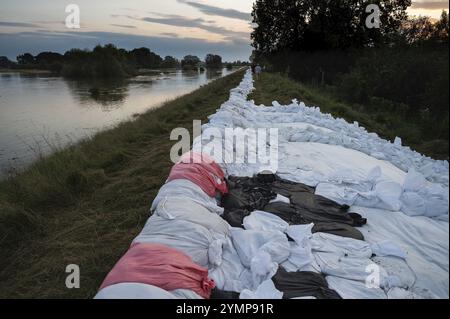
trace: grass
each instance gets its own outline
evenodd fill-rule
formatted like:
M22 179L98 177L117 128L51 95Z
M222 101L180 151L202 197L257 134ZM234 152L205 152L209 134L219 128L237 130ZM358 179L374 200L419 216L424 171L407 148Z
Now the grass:
M169 140L170 131L178 126L192 130L192 119L206 120L229 96L229 90L237 86L243 76L243 71L239 71L217 80L189 94L168 102L160 108L148 112L138 117L133 121L123 123L115 128L98 134L93 137L38 161L25 171L0 183L0 298L93 298L105 276L127 249L135 236L139 233L149 216L148 212L150 204L167 177L172 164L169 158L170 149L175 142ZM65 285L65 269L68 264L80 265L81 289L67 289Z
M343 118L349 122L357 121L370 132L374 132L386 139L393 141L397 135L402 138L404 144L421 153L436 159L443 159L448 160L449 155L449 144L448 139L436 139L432 136L427 136L426 132L431 131L428 126L430 123L393 112L391 106L388 101L378 99L374 99L370 105L361 105L349 103L337 97L333 92L332 88L319 88L306 85L291 79L285 75L277 73L263 73L259 81L255 83L256 89L250 97L258 104L271 105L273 101L277 101L282 104L288 104L295 98L309 106L317 106L321 108L322 112L330 113L334 116Z

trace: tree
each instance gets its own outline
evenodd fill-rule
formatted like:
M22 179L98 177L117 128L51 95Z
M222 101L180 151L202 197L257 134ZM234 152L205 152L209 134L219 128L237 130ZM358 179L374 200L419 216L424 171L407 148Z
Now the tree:
M211 68L221 68L222 66L222 57L218 55L210 54L208 54L205 59L206 67Z
M438 22L434 23L431 21L429 17L417 17L409 19L402 26L399 33L400 40L397 41L401 44L422 46L425 45L448 45L448 34L449 24L448 15L444 10Z
M25 53L16 57L18 64L23 65L30 65L35 63L35 59L34 56L29 53Z
M295 50L307 50L312 51L316 50L374 46L381 45L388 35L397 31L401 24L407 18L406 10L411 4L411 0L279 0L275 1L269 0L256 0L252 11L253 23L257 25L251 36L257 54L278 52L286 49ZM366 9L369 4L377 4L380 9L380 28L367 28L366 23L367 16Z
M0 68L10 68L14 67L15 63L11 61L5 56L0 56Z
M167 68L174 68L178 66L179 65L179 61L175 58L171 56L166 56L164 59L163 64L162 62L162 67Z
M197 56L191 55L186 55L181 62L181 65L183 69L197 69L198 66L201 61L200 60Z
M154 68L158 68L162 66L163 60L160 56L154 53L149 49L147 48L143 47L141 48L135 49L129 52L129 56L131 61L139 68L145 68L149 69Z

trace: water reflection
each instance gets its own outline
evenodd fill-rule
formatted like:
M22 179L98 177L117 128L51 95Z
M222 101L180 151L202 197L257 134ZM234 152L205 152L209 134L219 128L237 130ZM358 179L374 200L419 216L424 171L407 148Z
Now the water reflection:
M102 111L106 112L114 110L121 107L129 95L129 82L126 80L112 80L103 79L99 80L87 80L83 81L77 80L65 80L72 96L79 102L80 106L87 108L101 106Z
M155 70L133 78L124 80L66 80L60 77L44 74L0 73L0 176L6 167L26 165L36 157L36 148L40 153L47 154L53 149L48 145L54 143L59 145L73 142L133 117L176 97L190 92L210 81L229 73L228 69L187 72L174 70Z

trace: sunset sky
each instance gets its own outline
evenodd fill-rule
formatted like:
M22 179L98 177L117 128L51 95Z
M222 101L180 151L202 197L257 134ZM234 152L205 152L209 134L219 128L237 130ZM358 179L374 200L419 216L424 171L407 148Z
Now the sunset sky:
M196 0L136 0L132 1L118 0L75 0L71 2L56 0L26 0L8 1L2 0L0 12L0 56L5 55L14 60L18 53L29 52L34 54L46 50L62 52L73 47L84 48L91 48L97 44L113 43L128 49L145 46L162 55L172 55L179 58L186 54L194 54L204 57L208 52L221 54L225 60L247 60L251 52L250 41L250 16L253 0L210 0L206 1ZM414 3L409 13L415 15L426 15L436 18L440 16L442 9L448 9L448 1L431 1L422 0ZM66 17L65 6L70 3L76 3L81 9L81 29L67 29L63 23Z

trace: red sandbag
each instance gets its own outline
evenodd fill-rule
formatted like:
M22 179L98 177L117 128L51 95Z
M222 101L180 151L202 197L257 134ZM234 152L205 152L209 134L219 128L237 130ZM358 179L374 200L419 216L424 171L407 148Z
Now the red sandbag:
M171 171L168 180L168 182L179 179L187 179L199 186L206 193L211 197L215 197L218 190L223 195L229 192L225 180L223 171L217 163L210 157L204 154L191 152L183 155L179 163L174 166Z
M131 246L127 253L123 256L107 276L101 286L100 290L111 285L122 283L140 283L152 285L163 289L167 291L171 291L179 289L188 289L193 291L204 298L210 299L211 291L215 286L214 280L208 278L208 270L194 263L191 258L187 256L175 249L163 245L155 244L142 244L138 243Z

